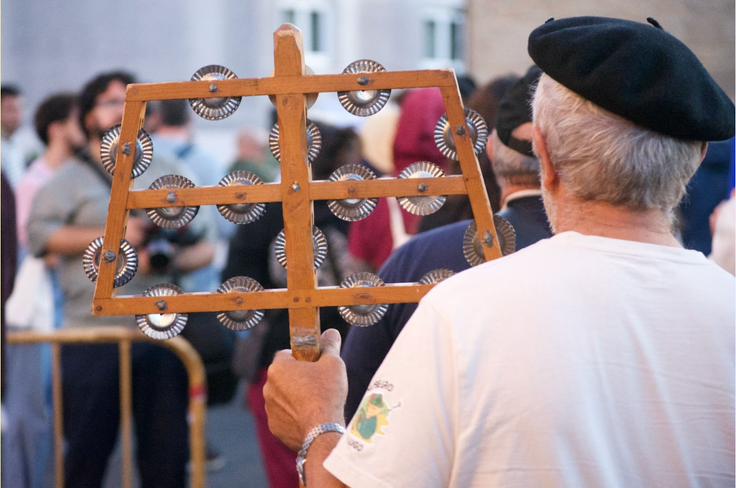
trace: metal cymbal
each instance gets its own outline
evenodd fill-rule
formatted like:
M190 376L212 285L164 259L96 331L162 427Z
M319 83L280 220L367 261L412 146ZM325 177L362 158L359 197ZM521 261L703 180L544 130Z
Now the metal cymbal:
M422 216L431 214L440 209L446 200L446 196L435 195L425 196L397 197L399 204L407 211L413 214ZM398 174L398 178L404 179L419 178L444 177L444 172L436 165L430 162L422 161L411 164Z
M479 113L469 108L465 108L466 123L473 146L475 154L479 154L485 149L489 133L487 124ZM446 157L454 160L458 160L458 156L452 135L453 131L445 113L439 120L436 125L434 133L434 139L437 146L441 153Z
M169 229L177 229L187 224L198 214L199 206L185 206L183 207L169 207L149 208L145 211L153 223L162 228ZM157 179L149 186L149 190L195 188L194 182L185 177L171 174L163 176Z
M369 326L374 324L380 320L387 311L388 304L370 304L368 305L357 305L339 306L338 310L343 319L350 324L361 327ZM368 272L359 272L351 275L344 279L339 287L344 288L370 287L385 286L384 282L376 275Z
M354 115L363 117L373 115L382 109L388 101L391 93L391 89L385 89L381 90L360 90L344 92L338 92L338 98L342 106L349 112ZM349 65L343 70L343 74L386 72L385 68L380 64L374 61L367 59L362 59L354 62Z
M309 120L307 120L307 141L308 159L309 163L313 162L321 150L322 142L321 134L316 124ZM279 141L279 126L276 122L269 133L269 148L272 154L277 161L281 162L281 155Z
M120 243L120 247L116 256L112 251L108 258L107 253L105 258L110 260L117 259L116 271L113 283L113 287L119 287L124 285L130 281L136 273L138 265L138 258L134 247L126 239L121 239ZM101 236L92 241L83 254L83 268L86 275L94 284L97 280L100 262L102 255L103 237Z
M357 198L355 199L329 200L327 203L329 208L335 216L346 221L357 221L366 218L375 208L379 198ZM357 164L350 164L341 167L334 171L329 177L329 181L341 181L352 180L359 181L376 179L376 175L366 166Z
M142 332L149 337L158 340L162 340L169 339L178 335L184 328L188 319L188 314L178 313L166 313L162 314L135 315L137 324ZM183 293L181 289L175 285L171 284L158 284L150 287L145 291L143 296L148 297L166 297L179 295Z
M224 218L236 224L247 224L258 220L265 212L266 207L265 203L244 203L242 204L220 204L216 206L218 210ZM219 187L259 185L263 184L262 180L256 175L248 171L240 170L232 172L224 177L218 184Z
M130 177L135 178L143 174L150 165L152 160L153 150L153 145L150 137L144 129L140 129L137 136L136 145L134 152L134 160ZM101 153L101 162L106 171L112 175L114 173L121 129L121 125L119 124L112 127L103 134L100 147Z
M313 225L313 239L314 261L314 270L318 269L325 260L327 253L327 241L321 230L317 227ZM287 268L286 254L285 249L285 232L283 229L278 235L274 243L275 253L277 260L282 267Z
M233 330L247 330L258 324L262 319L264 315L264 310L236 310L217 313L218 320L227 327ZM234 293L257 292L263 290L263 286L255 280L249 277L240 276L236 276L224 282L217 290L218 293Z
M463 240L463 254L470 266L475 266L486 262L483 248L480 237L478 233L476 222L472 221L465 232ZM514 253L516 245L516 234L514 229L508 220L498 215L494 215L494 224L498 238L501 251L504 256Z
M438 283L454 275L456 273L449 269L444 268L440 268L431 271L422 276L418 283L426 285Z
M228 117L233 114L239 106L242 97L221 97L219 98L208 98L190 99L189 103L196 114L207 120L220 120ZM221 80L232 79L237 79L236 75L226 67L218 65L208 65L196 71L191 78L191 81L209 81L213 82L210 86L210 91L214 93L217 89L216 82Z

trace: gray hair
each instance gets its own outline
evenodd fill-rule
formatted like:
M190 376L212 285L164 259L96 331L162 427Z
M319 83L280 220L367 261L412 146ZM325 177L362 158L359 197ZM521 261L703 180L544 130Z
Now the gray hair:
M531 157L521 153L506 146L500 139L494 129L491 138L493 158L492 164L495 176L501 185L520 185L538 187L540 186L539 172L539 162L537 158Z
M599 201L637 211L659 209L669 213L679 202L685 193L686 185L700 163L701 142L680 140L660 134L636 125L598 106L574 93L543 73L537 86L533 102L533 120L545 136L550 157L562 183L576 196L584 201Z

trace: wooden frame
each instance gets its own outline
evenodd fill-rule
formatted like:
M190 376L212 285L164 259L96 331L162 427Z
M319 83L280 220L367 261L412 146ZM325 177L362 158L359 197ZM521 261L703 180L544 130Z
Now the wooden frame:
M245 293L191 293L167 298L138 296L116 297L113 285L115 261L101 262L91 312L96 315L140 314L255 309L288 308L292 351L297 359L314 361L318 358L320 330L318 308L324 306L417 302L434 285L406 284L389 284L383 287L342 288L317 286L312 243L313 201L321 200L399 196L468 194L475 219L486 259L490 260L501 256L488 198L466 121L456 79L452 69L327 75L305 75L302 33L291 24L283 24L274 34L275 71L272 77L265 78L144 84L132 84L128 86L102 252L118 252L117 245L124 234L130 209L282 201L287 255L287 288ZM306 122L306 95L314 93L420 87L438 87L442 94L458 157L462 174L443 178L401 179L386 178L363 181L313 181L307 158ZM154 100L259 96L274 95L280 131L281 183L241 187L202 187L173 190L131 190L132 151L124 148L134 148L137 134L142 125L146 102Z

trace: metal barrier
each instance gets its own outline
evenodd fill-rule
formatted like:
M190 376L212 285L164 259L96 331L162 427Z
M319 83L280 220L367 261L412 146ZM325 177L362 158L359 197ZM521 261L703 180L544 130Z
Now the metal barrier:
M63 329L46 333L25 331L7 332L7 344L51 343L52 356L52 381L54 424L54 447L56 488L64 487L62 386L60 362L61 344L89 344L118 343L120 355L120 382L121 438L123 473L123 488L130 488L132 483L131 382L131 342L148 342L170 349L182 362L187 370L189 386L189 434L191 469L190 474L190 487L195 488L205 488L205 427L206 405L206 377L204 367L199 355L185 339L177 337L164 341L153 341L135 329L123 327L93 327Z

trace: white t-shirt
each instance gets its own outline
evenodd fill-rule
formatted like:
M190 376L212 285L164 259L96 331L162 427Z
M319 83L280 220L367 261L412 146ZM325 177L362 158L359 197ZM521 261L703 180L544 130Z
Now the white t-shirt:
M378 370L348 431L324 464L329 471L350 487L619 487L734 486L735 279L698 252L568 232L540 242L517 253L463 272L436 287L426 296Z

